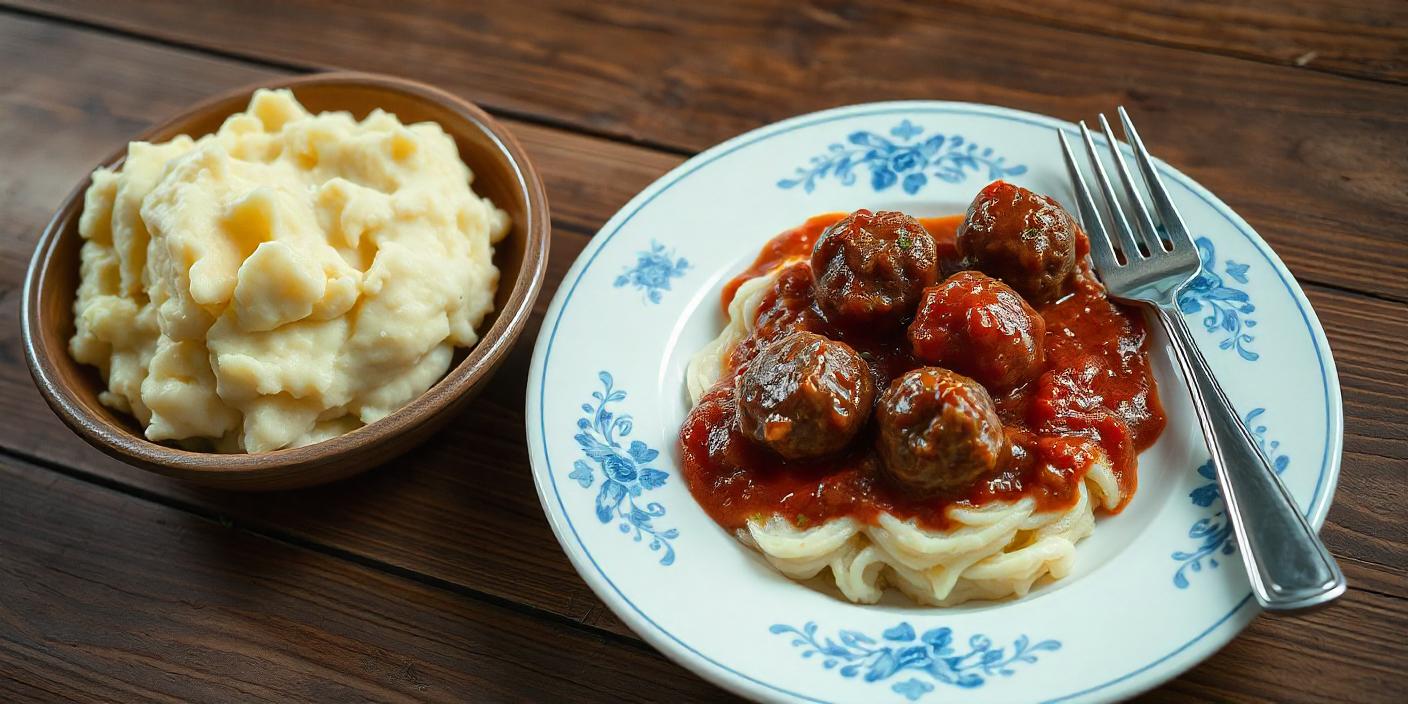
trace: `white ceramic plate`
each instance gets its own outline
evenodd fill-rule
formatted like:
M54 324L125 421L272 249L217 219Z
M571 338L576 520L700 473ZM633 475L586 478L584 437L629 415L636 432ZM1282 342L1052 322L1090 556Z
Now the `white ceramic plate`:
M560 543L586 582L635 631L675 661L729 690L764 701L1100 701L1128 697L1181 673L1225 644L1257 614L1182 383L1163 339L1156 339L1153 357L1169 424L1157 444L1141 455L1139 492L1121 515L1099 519L1095 534L1079 545L1076 571L1018 600L941 609L918 607L893 593L878 605L852 605L822 587L790 582L720 528L698 507L677 471L677 431L689 407L682 376L687 359L724 325L718 299L722 284L750 263L765 240L817 213L860 208L899 209L919 216L961 213L981 186L999 177L1073 203L1055 132L1073 125L1050 118L991 106L938 102L897 102L853 106L797 117L744 134L698 155L651 185L611 219L580 256L558 289L538 339L527 389L527 433L538 494ZM1299 287L1268 245L1226 205L1178 170L1159 167L1203 253L1205 274L1184 297L1184 309L1214 370L1313 524L1320 527L1331 502L1340 463L1343 412L1335 369L1321 327ZM600 443L613 449L609 458L594 461L583 448Z

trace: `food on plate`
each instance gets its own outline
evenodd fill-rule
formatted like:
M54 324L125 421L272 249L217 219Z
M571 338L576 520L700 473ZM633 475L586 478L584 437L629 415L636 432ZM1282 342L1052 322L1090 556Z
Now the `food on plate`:
M896 323L913 307L923 289L936 281L939 271L935 244L929 233L913 217L894 211L873 212L861 209L849 215L825 230L811 254L811 265L815 275L815 298L822 311L837 325L858 329L871 325Z
M96 366L108 385L99 400L138 419L148 439L228 452L260 452L315 443L382 418L423 393L448 371L454 348L475 345L478 326L492 310L498 276L492 248L510 228L507 214L471 190L472 173L460 158L453 140L435 123L406 124L379 109L360 121L343 112L309 114L287 90L255 92L246 111L230 116L216 133L195 139L183 135L161 144L133 142L120 168L95 171L78 228L85 241L70 352L77 361Z
M680 430L681 471L694 497L712 518L790 578L809 579L825 572L848 600L873 604L892 586L920 603L943 606L1024 595L1042 578L1060 579L1072 570L1076 543L1094 531L1096 512L1120 512L1137 487L1137 453L1155 442L1165 423L1148 357L1148 337L1140 314L1110 300L1090 268L1088 240L1056 201L1000 181L983 188L965 216L916 219L900 213L862 211L817 216L765 243L754 264L723 288L726 327L688 363L685 381L694 404Z
M876 446L882 460L881 466L898 487L918 497L961 488L996 470L1007 451L1007 440L994 403L986 390L972 379L940 367L921 367L896 378L878 401L876 412Z
M956 234L956 245L964 267L981 271L1004 282L1033 304L1051 303L1068 293L1076 265L1076 225L1069 213L1050 197L1001 181L996 181L982 190L974 200Z
M858 433L868 418L873 404L874 388L869 369L861 358L847 345L810 332L797 331L771 343L754 357L746 371L738 376L736 392L741 430L754 441L791 460L829 454L842 448Z
M926 289L907 334L915 358L929 364L942 366L972 377L995 391L1004 391L1028 382L1041 372L1044 362L1045 321L1017 292L1001 282L977 271L961 271L946 279L942 284Z

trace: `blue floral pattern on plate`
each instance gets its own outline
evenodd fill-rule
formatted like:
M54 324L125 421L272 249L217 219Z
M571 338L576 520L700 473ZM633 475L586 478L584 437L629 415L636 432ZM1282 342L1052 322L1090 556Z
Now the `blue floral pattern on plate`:
M863 166L869 172L869 184L877 192L886 190L898 184L908 195L916 194L933 179L949 183L960 183L967 179L968 173L986 171L990 180L1023 174L1028 170L1025 165L1006 165L1004 157L995 156L992 148L982 148L958 135L934 134L923 138L925 129L905 119L889 131L889 137L863 130L850 133L844 143L830 144L825 153L812 157L808 165L798 167L793 177L779 180L776 185L784 190L800 186L809 194L815 189L817 181L832 177L848 187L857 181L857 168Z
M678 529L659 530L652 521L667 514L665 507L657 502L648 502L642 507L637 501L644 493L664 486L669 474L647 465L657 459L660 453L637 439L624 448L621 444L634 428L630 415L616 415L607 407L626 398L626 391L614 388L612 374L603 370L597 375L604 388L591 394L596 403L583 403L581 409L587 415L577 421L578 432L573 438L596 467L581 459L575 461L569 476L585 489L597 481L599 469L601 482L595 501L595 515L604 524L617 520L620 532L631 535L637 543L649 538L648 546L651 551L663 551L659 564L668 566L674 563L675 552L671 543L679 534Z
M1144 499L1173 499L1150 518L1156 530L1131 532L1127 549L1166 563L1162 570L1126 570L1120 560L1023 605L946 613L897 605L859 609L839 599L818 599L781 583L770 569L717 570L750 559L692 504L667 446L683 408L677 394L659 394L638 384L679 371L675 346L683 315L701 314L691 324L718 317L704 306L669 315L706 276L758 245L756 232L722 231L701 250L675 233L651 232L652 224L683 214L708 218L716 183L752 184L775 194L788 219L799 222L816 211L817 201L829 193L883 204L922 199L952 202L960 192L977 191L986 172L968 172L966 183L930 182L912 197L897 183L876 194L868 167L855 167L856 182L847 188L833 175L818 179L810 196L799 185L785 192L774 183L858 129L885 135L905 117L933 133L959 134L1029 168L1025 176L1065 173L1052 139L1063 123L993 109L917 103L855 108L797 119L712 151L652 186L613 218L559 288L538 341L528 403L534 476L561 544L603 601L675 660L732 688L774 699L867 701L930 704L952 700L1027 701L1056 698L1115 699L1134 695L1172 673L1184 670L1251 620L1244 589L1226 589L1239 565L1187 575L1193 584L1184 591L1172 585L1174 549L1193 550L1200 542L1185 537L1189 526L1220 507L1198 507L1186 495L1208 480L1196 474L1198 435L1165 431L1174 451L1148 458L1156 465L1180 457L1173 476L1174 492ZM1225 204L1170 167L1159 171L1179 201L1189 226L1216 244L1216 274L1255 302L1255 342L1243 346L1262 355L1254 364L1228 349L1213 355L1244 372L1228 376L1226 392L1246 410L1263 405L1261 421L1293 459L1292 492L1322 520L1339 467L1336 439L1343 417L1333 383L1333 359L1294 280L1284 273L1273 253ZM600 385L599 370L632 371L621 383L630 396L606 407L619 413L646 414L620 447L638 438L662 453L652 464L672 474L664 486L635 500L665 503L670 513L653 521L660 529L679 528L676 551L689 558L668 567L650 565L661 557L593 516L603 471L567 435ZM870 683L864 669L849 679L838 672L850 659L825 670L821 653L804 659L791 634L770 634L770 625L817 623L819 644L842 629L856 629L897 651L914 644L883 642L880 631L907 620L918 632L949 625L956 654L969 652L968 637L980 632L1011 653L1017 635L1060 640L1060 650L1036 652L1037 663L1014 662L1012 676L983 676L987 683L971 690L941 683L914 667ZM612 281L650 246L652 236L693 265L654 306L635 287L612 288ZM1139 585L1171 616L1156 632L1139 613L1147 600L1118 600L1107 605L1114 618L1094 629L1081 613L1040 608L1042 599L1097 592L1102 583L1116 590ZM714 584L713 592L752 590L758 601L747 608L673 598L682 580ZM591 487L574 489L568 474L579 458L597 475ZM1247 285L1235 281L1221 266L1228 257L1249 264ZM1222 335L1194 333L1211 355ZM645 692L651 683L639 673L623 673ZM1184 318L1198 329L1207 309ZM703 520L707 535L688 528ZM613 315L626 324L601 325ZM859 610L878 619L857 620Z
M1215 272L1215 249L1208 237L1198 237L1195 241L1202 263L1202 270L1179 295L1179 307L1186 314L1207 313L1201 321L1208 332L1225 334L1218 347L1223 350L1234 349L1245 360L1256 361L1260 354L1247 348L1255 337L1246 331L1258 324L1248 316L1256 309L1245 291L1226 284L1223 278ZM1224 273L1238 284L1248 284L1248 265L1227 259L1224 266Z
M661 302L663 292L671 290L671 279L682 277L691 266L687 259L682 257L676 258L674 250L667 250L664 245L652 240L649 250L638 251L636 264L627 268L614 281L614 286L618 288L630 285L644 292L648 302L657 304Z
M1182 563L1174 574L1173 583L1181 590L1189 587L1188 573L1201 572L1205 564L1210 570L1220 566L1219 556L1228 556L1236 552L1237 546L1231 523L1227 516L1212 463L1210 459L1197 469L1198 474L1208 481L1189 493L1190 500L1199 507L1210 508L1216 505L1217 509L1191 526L1187 536L1200 544L1191 551L1174 551L1171 558ZM1267 427L1257 422L1265 412L1265 408L1255 408L1244 417L1243 422L1275 471L1280 475L1290 463L1290 457L1279 452L1280 441L1267 441Z
M1036 663L1038 652L1059 650L1060 641L1048 640L1032 643L1026 635L1019 636L1009 650L1003 646L994 648L991 639L981 634L971 636L963 653L955 647L952 630L947 627L933 628L920 634L906 621L881 632L880 641L856 630L840 630L836 638L818 636L818 626L812 621L800 628L785 624L776 624L770 627L770 633L791 635L793 647L800 647L803 659L819 655L824 669L836 669L845 678L861 677L864 682L874 683L911 673L908 678L891 684L891 690L913 702L937 687L935 683L965 688L975 688L984 685L987 677L1013 675L1015 663Z

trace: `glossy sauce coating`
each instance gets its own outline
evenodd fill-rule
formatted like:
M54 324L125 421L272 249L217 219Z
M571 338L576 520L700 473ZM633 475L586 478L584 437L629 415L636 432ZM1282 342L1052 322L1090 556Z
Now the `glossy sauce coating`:
M973 378L994 392L1008 391L1032 380L1044 369L1045 320L1014 291L1000 281L980 272L968 270L958 272L939 284L925 290L907 334L913 354L921 361L953 370Z
M879 400L875 410L876 448L883 460L882 465L891 480L909 493L923 496L961 489L981 477L991 473L1007 460L1009 442L992 400L984 387L972 379L945 368L929 366L913 370L895 379Z
M844 217L825 231L814 246L810 261L815 279L814 295L819 309L836 326L859 330L883 329L898 325L910 314L924 289L939 280L939 265L933 238L916 219L896 211L873 211L861 209Z
M1165 423L1147 357L1147 337L1139 312L1111 302L1089 269L1088 244L1082 234L1075 239L1077 263L1069 294L1056 302L1034 307L1045 322L1043 371L1032 381L992 397L1007 434L1009 457L999 470L959 490L921 498L899 488L886 476L875 446L875 422L869 423L843 452L808 461L786 461L741 434L733 389L736 376L746 370L761 345L795 330L808 330L849 344L869 364L877 389L887 388L891 380L924 364L912 356L904 331L885 339L861 339L830 326L814 304L811 268L805 263L819 234L845 214L835 213L811 218L801 226L782 233L764 246L753 266L724 288L722 304L727 305L741 283L790 261L760 305L754 333L737 344L727 357L724 378L704 396L687 417L680 433L683 473L693 495L717 523L731 530L743 527L750 516L780 513L801 528L844 515L872 523L881 512L914 519L923 527L945 529L947 508L955 504L980 505L993 500L1032 496L1044 511L1072 506L1096 444L1109 456L1126 498L1135 493L1137 453L1155 442ZM962 216L920 220L934 238L941 262L956 257L954 237Z
M1076 224L1070 215L1052 198L1000 180L987 185L973 201L964 220L957 229L956 244L964 268L975 269L1002 280L1033 305L1054 302L1067 294L1076 266Z
M800 329L768 344L737 378L735 392L741 430L756 442L771 449L782 457L795 460L830 454L843 448L863 427L870 415L874 400L873 380L865 363L848 345Z

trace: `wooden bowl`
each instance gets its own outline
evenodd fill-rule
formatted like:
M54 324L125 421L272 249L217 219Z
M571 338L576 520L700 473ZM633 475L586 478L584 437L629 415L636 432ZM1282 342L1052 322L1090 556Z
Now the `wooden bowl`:
M480 325L481 339L435 386L388 417L336 438L305 447L252 454L223 454L186 451L146 440L136 420L99 404L98 394L106 388L96 369L73 361L66 346L74 332L73 303L79 279L79 250L83 242L77 230L87 178L72 191L42 234L27 273L22 302L22 339L31 373L44 398L61 419L88 443L127 463L172 477L214 487L248 490L284 489L324 483L365 470L408 450L441 426L487 382L524 328L545 274L549 236L549 210L544 189L517 139L477 106L427 85L385 76L351 73L331 73L276 80L223 93L134 138L157 143L184 133L197 136L215 132L227 116L243 110L256 88L289 88L310 112L348 111L360 119L377 107L397 115L404 122L437 121L456 141L460 155L475 175L474 189L511 214L512 231L496 248L494 260L500 271L495 312ZM126 144L100 164L111 167L122 163Z

